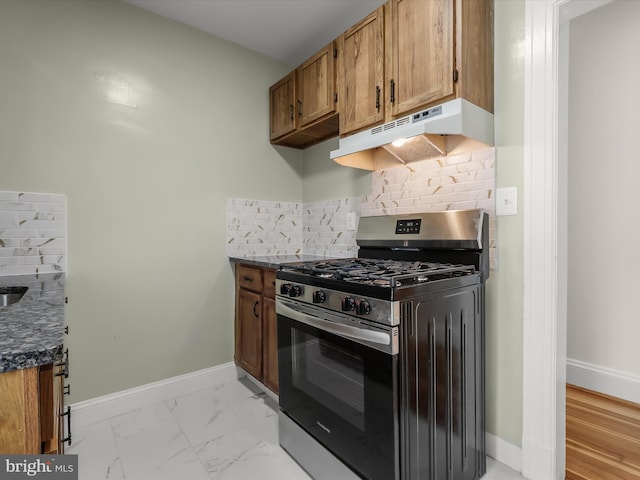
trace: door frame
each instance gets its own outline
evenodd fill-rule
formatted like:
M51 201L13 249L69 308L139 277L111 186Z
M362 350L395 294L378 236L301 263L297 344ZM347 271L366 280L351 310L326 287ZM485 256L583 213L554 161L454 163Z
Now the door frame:
M569 21L613 0L525 0L524 76L525 80L524 119L524 186L523 190L524 234L523 401L522 458L522 476L536 480L563 479L565 474L566 342L567 306L567 250L568 84Z

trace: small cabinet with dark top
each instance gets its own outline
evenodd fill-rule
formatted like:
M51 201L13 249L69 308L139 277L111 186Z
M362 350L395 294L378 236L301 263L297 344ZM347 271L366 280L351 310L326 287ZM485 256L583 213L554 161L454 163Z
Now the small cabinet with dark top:
M274 392L278 392L277 340L276 333L275 294L275 270L244 264L236 264L236 302L235 325L235 362L248 373L261 382Z

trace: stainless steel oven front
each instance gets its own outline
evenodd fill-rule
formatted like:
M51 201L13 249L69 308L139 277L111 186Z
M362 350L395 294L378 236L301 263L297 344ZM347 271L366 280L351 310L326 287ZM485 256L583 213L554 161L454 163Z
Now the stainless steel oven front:
M316 450L325 449L350 470L354 477L340 474L340 478L363 478L369 480L399 480L398 442L399 438L398 392L398 326L386 325L279 296L276 301L278 325L279 396L280 414L291 425L304 431L320 445ZM284 434L281 420L281 445L316 478L337 478L338 473L327 471L332 461L318 461L322 456L320 451L303 452L302 441ZM301 457L315 458L316 466L311 466Z

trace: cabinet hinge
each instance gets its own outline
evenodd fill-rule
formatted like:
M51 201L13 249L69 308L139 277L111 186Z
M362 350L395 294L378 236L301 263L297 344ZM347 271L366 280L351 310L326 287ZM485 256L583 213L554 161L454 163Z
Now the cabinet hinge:
M334 102L337 102L338 98L338 94L336 93L334 93Z
M453 74L453 81L455 84L458 80L458 70L456 69L454 69Z
M333 55L334 58L337 58L338 55L337 48L334 48Z

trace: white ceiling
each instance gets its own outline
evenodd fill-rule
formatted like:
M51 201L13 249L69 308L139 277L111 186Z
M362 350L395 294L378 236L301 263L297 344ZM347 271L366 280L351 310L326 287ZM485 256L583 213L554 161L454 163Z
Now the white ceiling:
M384 0L124 0L129 3L160 15L194 27L291 65L297 66L325 45L384 3Z

